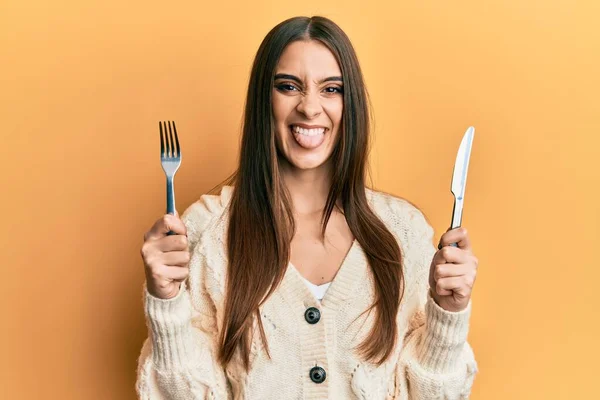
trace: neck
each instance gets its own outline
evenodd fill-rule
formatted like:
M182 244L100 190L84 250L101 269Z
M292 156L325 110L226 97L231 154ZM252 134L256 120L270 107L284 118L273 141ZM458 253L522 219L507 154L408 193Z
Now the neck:
M282 174L284 182L290 194L294 211L297 214L310 214L322 212L325 206L331 185L331 176L330 163L328 162L319 167L308 170L302 170L294 167L285 161L282 166Z

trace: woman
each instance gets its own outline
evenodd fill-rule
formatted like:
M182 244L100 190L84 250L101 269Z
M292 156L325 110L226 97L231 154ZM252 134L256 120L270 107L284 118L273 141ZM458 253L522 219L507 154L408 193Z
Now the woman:
M139 358L137 393L142 399L468 399L477 366L467 338L471 296L477 265L465 229L450 230L441 237L439 252L432 246L433 230L421 212L409 202L365 187L365 175L369 134L367 95L358 61L349 39L337 25L323 17L296 18L279 23L264 39L254 60L247 97L239 169L217 195L204 195L179 216L163 215L146 235L142 251L146 272L145 309L150 333ZM168 230L178 233L167 237Z

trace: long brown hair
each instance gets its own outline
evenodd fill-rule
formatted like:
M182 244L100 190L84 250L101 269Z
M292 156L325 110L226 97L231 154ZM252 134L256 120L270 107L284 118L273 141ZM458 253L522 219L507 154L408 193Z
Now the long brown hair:
M245 368L249 369L250 347L252 336L253 317L257 320L262 340L269 355L268 345L260 316L259 308L274 291L283 278L289 262L290 246L295 230L290 199L280 172L272 115L272 93L275 69L281 55L287 45L296 40L316 40L327 46L337 59L344 80L342 126L338 142L332 154L332 182L322 219L322 237L335 204L340 204L352 233L365 252L374 276L375 301L365 312L376 309L374 325L365 341L357 347L361 356L380 365L389 357L396 342L397 330L395 320L404 291L404 281L400 248L395 238L369 207L365 191L365 179L369 146L370 124L368 98L357 56L349 39L339 26L325 17L292 17L276 26L265 37L258 50L252 67L246 101L239 164L235 174L226 181L235 184L230 204L227 249L229 262L226 287L224 320L218 356L220 363L225 366L231 361L236 349L240 349Z

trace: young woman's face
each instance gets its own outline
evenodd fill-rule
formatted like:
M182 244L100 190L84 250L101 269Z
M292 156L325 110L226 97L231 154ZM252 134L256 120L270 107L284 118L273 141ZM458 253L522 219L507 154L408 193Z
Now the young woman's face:
M331 156L339 134L343 109L343 87L340 67L331 51L318 41L295 41L288 45L282 54L276 67L272 101L277 148L292 167L306 170L316 168L324 164Z

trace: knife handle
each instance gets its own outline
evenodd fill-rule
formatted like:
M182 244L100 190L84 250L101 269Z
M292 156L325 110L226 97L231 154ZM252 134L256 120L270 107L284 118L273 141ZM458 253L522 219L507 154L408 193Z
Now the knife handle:
M451 225L451 229L453 229L457 228L461 226L462 220L463 205L464 199L461 197L457 198L455 197L454 205L453 208ZM458 247L458 243L455 243L449 244L454 247Z

